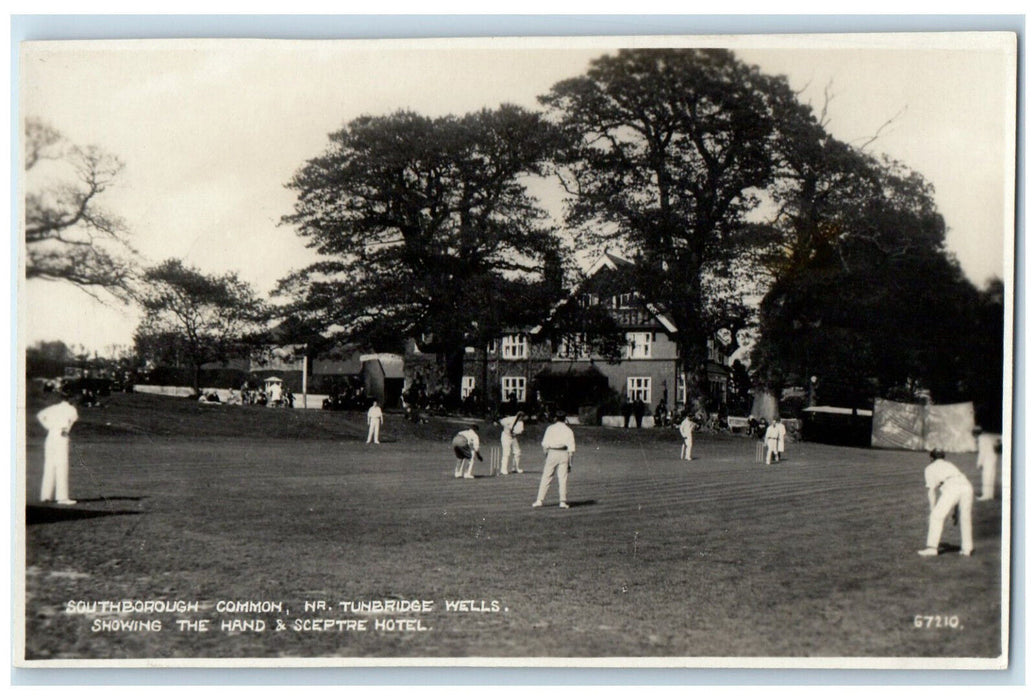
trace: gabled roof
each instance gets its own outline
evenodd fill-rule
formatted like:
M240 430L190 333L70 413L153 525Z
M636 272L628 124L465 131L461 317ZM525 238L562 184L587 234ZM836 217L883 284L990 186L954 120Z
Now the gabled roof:
M592 277L605 268L615 270L632 268L634 263L618 256L612 254L606 250L591 267L586 270L585 274L588 278Z
M584 272L587 280L605 269L614 271L632 269L634 263L611 253L607 250ZM654 304L646 303L644 305L655 317L668 332L674 333L678 330L671 318ZM577 285L566 298L556 303L548 315L548 321L560 307L574 298L581 291L582 285ZM544 324L540 324L531 329L531 334L536 334L542 331Z

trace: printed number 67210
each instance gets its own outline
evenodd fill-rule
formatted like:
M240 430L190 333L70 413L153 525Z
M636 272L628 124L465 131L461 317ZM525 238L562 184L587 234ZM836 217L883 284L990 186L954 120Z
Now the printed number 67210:
M913 620L914 628L945 628L958 629L960 626L960 621L958 615L916 615Z

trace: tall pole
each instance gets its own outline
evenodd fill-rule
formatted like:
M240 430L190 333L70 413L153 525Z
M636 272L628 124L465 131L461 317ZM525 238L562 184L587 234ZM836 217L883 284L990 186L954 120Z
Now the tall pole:
M308 344L304 348L302 360L302 408L308 408L307 399L308 371Z

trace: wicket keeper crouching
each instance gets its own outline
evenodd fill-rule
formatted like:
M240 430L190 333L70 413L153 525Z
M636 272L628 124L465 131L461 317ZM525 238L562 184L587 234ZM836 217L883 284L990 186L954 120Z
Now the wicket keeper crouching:
M455 478L473 479L473 467L475 457L480 461L484 460L479 452L480 444L477 425L471 425L469 429L459 432L452 440L453 451L458 460L455 469ZM466 471L463 467L466 460L468 464Z
M541 507L556 471L558 478L560 507L565 509L569 508L567 501L567 479L572 457L575 451L575 444L574 433L565 423L566 415L562 410L555 415L555 423L548 427L541 442L546 458L537 498L532 507Z

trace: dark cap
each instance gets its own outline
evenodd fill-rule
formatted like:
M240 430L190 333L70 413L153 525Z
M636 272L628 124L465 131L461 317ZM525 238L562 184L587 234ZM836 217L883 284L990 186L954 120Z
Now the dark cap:
M479 426L476 424L472 424L468 427L475 432L479 432Z
M567 415L565 411L560 410L555 413L555 421L564 421L567 419Z
M931 459L936 460L945 458L946 454L943 450L936 448L931 451L930 454Z

